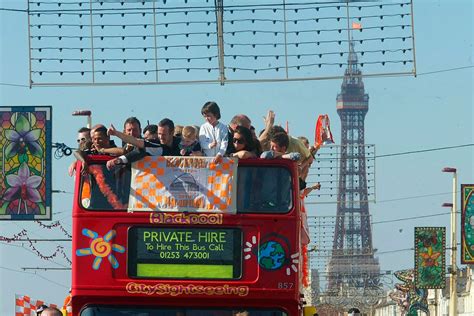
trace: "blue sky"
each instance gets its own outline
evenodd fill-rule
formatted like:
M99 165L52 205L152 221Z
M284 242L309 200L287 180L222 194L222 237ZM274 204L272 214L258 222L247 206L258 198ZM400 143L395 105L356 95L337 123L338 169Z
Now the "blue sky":
M222 122L227 123L235 113L245 113L250 116L258 131L263 127L262 117L269 108L276 112L276 122L283 124L288 120L291 134L312 137L317 115L327 113L331 119L331 126L336 142L340 139L340 124L335 101L342 80L217 85L209 84L148 86L28 88L14 85L26 85L28 81L27 14L0 10L1 25L0 106L29 105L53 105L53 141L73 145L77 129L85 123L85 119L71 116L72 110L89 109L93 111L93 122L121 126L124 119L136 115L144 124L168 117L181 124L203 124L199 109L207 100L214 100L221 106ZM376 154L380 155L474 143L473 118L473 5L470 0L442 1L418 1L414 3L417 69L419 77L364 78L366 90L370 97L368 114L365 121L367 144L376 144ZM436 214L449 211L440 205L451 200L451 175L440 172L444 166L458 167L459 183L474 183L474 146L456 149L380 158L376 159L376 186L377 202L370 205L373 222ZM27 243L0 244L0 315L12 315L14 306L14 294L24 294L55 303L61 303L70 285L69 273L58 271L21 271L21 267L53 267L68 266L61 254L50 262L44 261L30 251ZM382 252L412 248L414 226L449 226L449 214L373 225L374 246L380 253L379 258L382 270L397 270L413 267L413 251ZM31 238L66 238L59 229L45 229L35 223L15 222L0 222L0 235L10 237L25 228ZM66 193L53 196L53 216L70 232L72 195ZM73 192L73 181L65 174L72 157L53 161L53 189ZM336 205L326 204L309 206L310 215L335 215ZM68 243L38 243L33 245L45 255L53 253L57 245L63 245L70 252ZM1 0L0 7L23 8L24 2ZM435 71L470 66L470 68L441 72Z

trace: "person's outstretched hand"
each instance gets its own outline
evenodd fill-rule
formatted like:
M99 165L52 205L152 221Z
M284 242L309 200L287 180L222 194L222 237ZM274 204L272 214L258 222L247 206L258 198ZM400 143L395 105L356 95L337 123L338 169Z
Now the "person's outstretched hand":
M68 168L68 173L70 177L71 175L71 177L75 174L76 162L75 160Z
M114 127L112 123L111 126L108 128L107 133L110 136L114 136L116 135L116 131L117 131L115 127Z
M109 171L114 169L117 165L122 164L122 159L119 157L112 159L108 161L107 160L106 166Z
M212 162L216 164L220 164L221 163L223 159L222 155L219 154L215 156Z

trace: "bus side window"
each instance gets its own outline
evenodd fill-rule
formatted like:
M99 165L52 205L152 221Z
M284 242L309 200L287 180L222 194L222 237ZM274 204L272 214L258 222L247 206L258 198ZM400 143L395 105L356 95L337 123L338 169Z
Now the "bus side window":
M93 210L120 210L127 208L130 191L130 181L131 175L130 168L128 167L119 168L113 171L108 171L105 167L105 165L97 164L89 166L90 174L83 176L82 181L82 188L81 199L83 207ZM89 198L86 197L86 192L89 191Z
M91 190L90 209L99 210L105 210L112 209L112 206L108 203L107 199L101 191L100 186L108 185L106 178L105 177L105 182L101 183L97 182L100 181L104 181L102 177L97 180L96 177L92 176L91 179L91 185L90 183Z

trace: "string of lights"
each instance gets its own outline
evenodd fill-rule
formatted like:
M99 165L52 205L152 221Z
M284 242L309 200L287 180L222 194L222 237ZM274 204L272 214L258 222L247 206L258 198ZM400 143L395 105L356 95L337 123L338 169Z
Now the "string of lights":
M335 9L339 11L345 9L346 5L341 5L339 1L335 4L321 5L321 3L302 2L304 3L286 3L283 5L282 3L266 4L242 4L226 5L222 11L232 14L235 12L248 12L255 13L259 11L271 11L275 13L278 11L287 11L291 10L298 14L299 11L310 10L314 10L317 12L322 9ZM145 6L145 2L141 2L143 7L124 7L125 2L121 2L121 8L103 8L104 2L98 2L99 8L94 2L94 11L111 11L142 10L147 9L149 10L166 11L161 14L174 13L209 12L210 11L214 11L214 6L184 6L180 7L162 6ZM82 8L82 4L90 5L90 2L76 3L79 8L73 9L65 9L60 7L64 4L68 4L71 5L73 3L67 3L58 2L49 4L57 4L58 9L42 9L41 10L30 9L29 12L33 13L42 12L53 13L73 11L84 12L89 12L89 8ZM402 7L411 5L408 1L403 3L388 3L377 5L359 5L355 6L349 3L347 4L351 9L357 9L359 10L377 7L380 9L396 6ZM36 7L40 7L43 2L29 2L31 8L36 4Z
M45 228L50 230L57 227L66 237L71 238L72 238L72 236L63 226L59 221L56 221L51 224L48 225L43 223L42 222L37 220L38 221L35 221L40 227Z
M1 245L12 247L20 248L35 255L37 254L23 243L24 242L8 243L0 242L0 246ZM62 268L66 268L70 267L70 264L66 264L55 261L55 260L50 259L47 261L58 266Z
M89 73L95 73L104 75L107 73L117 73L125 75L135 73L142 73L145 75L157 72L168 73L172 71L184 71L189 72L193 70L205 71L209 72L219 70L219 68L191 67L174 67L176 68L154 69L129 70L99 69L93 71L83 70L69 71L65 70L37 71L32 71L32 73L41 75L46 74L79 74L83 75ZM238 70L243 71L248 71L256 73L260 72L271 71L277 72L284 69L281 67L253 68L234 67L231 65L223 68L234 72ZM288 65L285 69L295 69L299 70L302 68L328 66L337 66L341 68L345 65L341 63L310 63L312 64ZM376 61L365 64L377 64L379 63L383 65L390 63L401 63L405 64L414 62L411 60L397 60L395 61ZM365 66L361 63L361 67ZM127 59L123 61L126 63Z
M20 233L16 234L11 237L0 236L0 240L7 243L20 242L26 242L28 246L36 256L42 259L42 260L49 261L59 256L63 257L69 265L73 263L71 261L66 253L62 245L57 245L52 253L45 256L42 251L35 246L36 241L34 239L30 239L27 234L27 230L22 230ZM56 241L54 240L46 240L49 241Z
M145 18L148 15L162 15L165 17L169 14L175 14L184 13L186 16L190 13L205 13L205 15L209 15L210 13L214 13L214 10L200 10L179 12L181 11L152 12L150 8L150 12L144 12L140 9L128 9L129 12L122 12L127 9L106 9L107 13L90 13L90 9L84 9L82 13L77 10L71 10L67 11L63 10L25 10L17 9L14 11L21 11L36 15L37 17L41 17L41 15L55 15L59 17L63 15L68 16L77 16L80 18L90 16L98 16L100 19L108 16L119 15L122 17L136 15L140 15ZM250 21L253 23L260 21L261 22L271 22L275 24L277 22L298 24L298 22L309 21L313 21L317 23L321 20L335 20L338 22L350 19L346 16L341 15L339 16L333 16L313 18L295 19L289 19L285 20L279 19L257 18L228 19L224 22L232 24L236 22ZM404 12L400 13L394 14L362 15L350 17L351 20L363 21L363 20L376 18L382 20L389 17L398 17L403 18L412 16L410 12ZM166 25L171 23L164 23L160 25ZM210 22L199 22L202 23L212 23ZM299 10L294 10L296 14ZM184 24L188 22L178 22ZM246 10L249 11L256 11L254 10ZM133 10L140 10L136 12ZM94 11L98 11L96 8Z
M153 35L100 35L90 36L86 35L82 36L74 35L31 35L30 38L40 40L43 38L58 38L59 40L66 39L80 39L78 40L94 38L102 40L110 38L122 38L123 41L126 38L141 38L143 39L161 37L165 38L177 36L183 36L187 37L195 35L204 35L208 37L217 34L217 32L182 32L178 33L172 33ZM260 34L272 34L276 36L286 33L283 31L273 30L266 30L249 29L245 30L237 30L224 32L224 34L229 34L232 36L243 33L252 33L253 35ZM298 37L300 33L314 33L319 34L322 32L335 32L342 33L342 31L347 31L347 29L337 28L333 28L329 29L307 29L287 31L286 34L294 34ZM365 30L374 29L379 29L382 31L386 28L399 28L403 29L410 26L406 25L400 24L398 25L377 26L371 27L366 27ZM100 25L101 30L107 27L121 27L123 30L131 25ZM64 26L60 24L50 25L50 27L58 27L59 30ZM36 28L41 29L42 25L31 26ZM358 41L363 44L364 39ZM388 51L400 51L398 50L385 50ZM146 28L147 24L142 26ZM361 29L359 31L361 32L365 29ZM80 25L79 27L84 26L85 25Z
M59 58L61 59L55 58L32 58L32 60L36 60L40 62L45 61L75 61L82 62L86 61L89 62L94 60L90 58L79 59L75 58ZM104 63L107 62L113 62L120 61L118 62L129 61L143 61L147 62L151 60L146 59L136 58L123 59L117 58L110 58L106 60L104 59L95 59L95 61ZM185 60L189 62L190 58L182 57L173 57L171 58L157 58L157 60L168 62L171 60ZM205 56L201 57L194 58L196 59L205 59L209 60L212 59L217 58L217 56Z
M146 62L155 60L155 59L131 58L124 59L120 58L97 59L87 58L52 58L47 57L43 58L31 58L31 59L39 62L48 61L60 61L58 62L66 61L89 62L94 61L102 63L120 61L118 62L129 61L142 61ZM163 61L167 62L175 60L184 60L188 62L188 63L192 60L211 60L219 57L216 55L209 55L207 56L195 57L191 58L187 57L160 57L156 58L156 60ZM317 56L321 58L324 55L338 54L339 55L348 55L350 52L330 52L326 53L287 54L288 57L297 57L297 59L304 57L313 57ZM240 58L251 58L255 59L262 58L273 58L277 60L285 56L286 55L247 55L241 54L239 55L226 55L226 57L235 59ZM373 50L371 51L360 52L361 55L368 53L379 53L384 54L386 50ZM408 48L407 49L391 50L394 51L403 51L412 50ZM115 47L110 49L116 49Z
M402 19L411 15L408 13L401 13L397 14L373 15L358 16L349 18L345 16L335 16L306 18L292 19L280 19L258 18L251 18L229 19L223 22L233 25L236 22L250 22L253 24L256 22L272 22L272 24L281 23L296 24L303 22L313 22L317 23L321 22L325 20L334 20L338 22L345 21L349 19L354 21L355 20L359 21L376 18L382 20L385 18L395 17L399 17ZM383 26L381 27L363 27L358 30L360 31L366 29L374 29L381 28L382 31L388 26ZM411 25L399 24L396 26L404 28ZM344 28L341 29L344 30Z
M175 25L186 26L194 25L199 24L204 24L208 26L215 25L215 21L177 21L175 22L171 22L161 23L159 22L155 24L148 23L132 24L123 23L119 24L106 24L102 23L97 25L81 24L62 23L60 24L54 23L34 24L30 24L30 27L35 28L41 29L43 27L56 27L60 28L65 27L78 27L81 29L85 27L87 28L92 27L98 27L102 29L106 27L120 27L124 29L128 27L141 27L145 28L155 26L153 25L160 26L164 26L166 27Z
M339 10L345 7L345 5L341 5L341 1L325 2L315 1L317 2L305 2L285 3L286 6L300 6L304 5L306 6L310 5L311 6L316 5L320 8L336 8ZM358 8L360 10L363 8L378 8L382 9L383 7L398 6L403 7L411 4L406 1L404 2L394 2L382 4L363 4L347 3L352 7ZM90 5L89 1L68 2L48 1L29 1L29 5L35 5L39 6L44 5L56 5L60 7L64 5L75 5L82 6L83 4ZM264 3L242 4L228 5L225 7L235 9L236 8L247 7L262 8L280 6L282 3ZM109 5L120 4L122 7L126 4L130 4L141 3L143 7L148 1L139 0L133 1L127 0L129 1L96 1L95 3L101 6L105 4ZM167 7L155 7L159 9L181 9L185 10L189 8L198 9L207 7L199 6L169 6ZM166 4L166 0L164 0L162 4ZM204 2L209 3L209 1L207 0Z

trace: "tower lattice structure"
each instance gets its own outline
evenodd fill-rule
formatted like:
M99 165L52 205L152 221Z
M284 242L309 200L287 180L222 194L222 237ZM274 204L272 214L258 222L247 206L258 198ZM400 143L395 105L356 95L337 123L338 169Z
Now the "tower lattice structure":
M341 294L344 289L356 288L360 289L369 287L377 282L380 272L379 262L374 256L368 200L366 161L364 133L364 120L368 110L369 96L365 92L361 71L358 67L358 57L354 50L353 43L350 43L348 62L340 92L337 97L337 112L341 120L341 130L340 169L338 183L338 194L337 213L332 252L328 265L328 291Z

